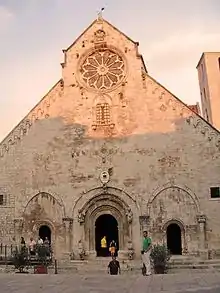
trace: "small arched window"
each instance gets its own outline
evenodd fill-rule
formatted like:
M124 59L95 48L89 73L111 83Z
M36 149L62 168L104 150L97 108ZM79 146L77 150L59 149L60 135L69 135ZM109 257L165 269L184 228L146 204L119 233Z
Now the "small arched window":
M207 109L205 111L206 115L206 119L209 123L209 117Z
M96 106L96 124L99 125L109 125L111 123L110 118L110 107L108 103L98 103Z

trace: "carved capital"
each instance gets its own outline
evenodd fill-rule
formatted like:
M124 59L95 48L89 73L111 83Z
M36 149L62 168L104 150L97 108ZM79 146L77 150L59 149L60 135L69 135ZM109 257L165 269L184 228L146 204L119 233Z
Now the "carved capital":
M72 227L73 221L73 219L69 217L66 217L62 219L63 221L63 223L67 229L68 227L69 231Z
M139 216L139 221L142 226L145 225L147 225L149 222L149 217L150 219L149 215L141 215L143 216Z
M133 220L133 214L130 208L129 208L126 213L127 220L129 224L131 224Z
M82 210L79 210L78 213L78 221L80 224L84 224L85 220L85 215Z
M203 214L199 214L201 215L197 215L197 220L200 225L202 223L205 224L207 219L205 215Z
M105 30L99 29L94 33L94 38L96 43L104 42L106 35L107 34L103 31Z

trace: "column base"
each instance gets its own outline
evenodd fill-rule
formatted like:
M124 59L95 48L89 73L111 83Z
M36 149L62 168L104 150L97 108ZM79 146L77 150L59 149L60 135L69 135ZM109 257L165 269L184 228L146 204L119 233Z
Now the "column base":
M209 256L209 254L208 249L203 249L205 250L199 250L199 257L204 260L208 260Z
M91 260L92 260L96 259L97 255L96 251L94 250L92 251L86 251L86 253L85 258Z

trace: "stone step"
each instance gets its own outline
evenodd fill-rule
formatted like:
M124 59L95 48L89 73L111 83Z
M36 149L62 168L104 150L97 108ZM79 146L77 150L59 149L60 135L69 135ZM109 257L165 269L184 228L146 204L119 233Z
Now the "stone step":
M172 257L168 264L169 272L191 270L195 271L208 270L220 270L220 259L207 260L203 260L196 258L189 258L184 257L174 258ZM69 272L74 271L79 273L88 272L107 272L107 266L111 258L98 258L93 260L74 260L66 262L58 262L58 269L62 271ZM126 260L118 258L121 266L121 270L125 272L134 272L132 273L138 272L140 273L142 266L142 260Z
M189 265L192 264L204 264L209 265L216 264L220 264L220 259L205 260L197 259L193 259L189 260L181 259L183 260L179 259L178 260L176 259L171 259L169 262L169 264L174 264L172 265L181 264L187 265L188 263Z

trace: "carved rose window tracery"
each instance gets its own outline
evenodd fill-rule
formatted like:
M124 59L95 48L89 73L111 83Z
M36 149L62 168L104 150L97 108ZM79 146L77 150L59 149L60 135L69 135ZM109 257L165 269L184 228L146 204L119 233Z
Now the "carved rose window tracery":
M81 66L80 71L81 75L81 79L91 88L97 90L101 90L103 91L112 89L116 86L122 81L125 76L125 65L124 61L120 55L113 51L109 49L102 49L91 53L84 61Z

